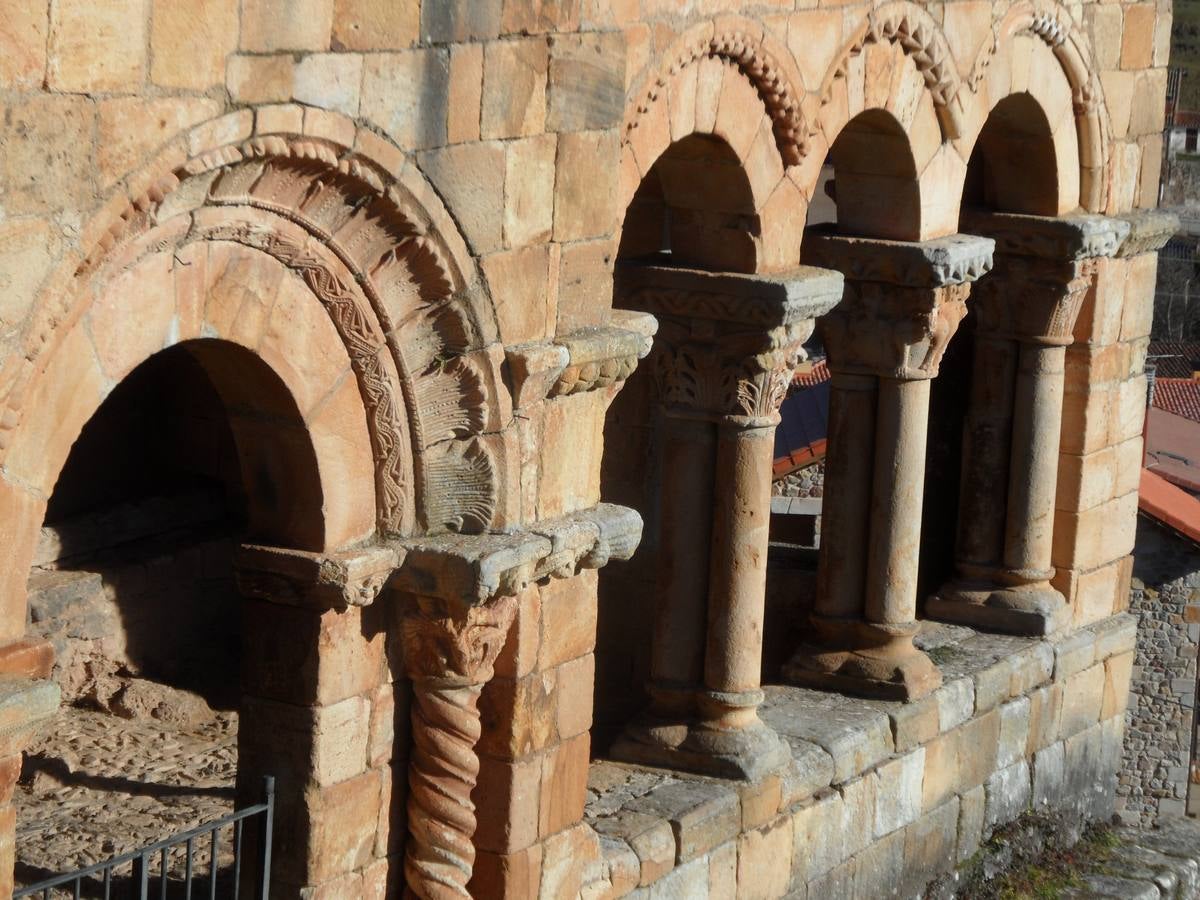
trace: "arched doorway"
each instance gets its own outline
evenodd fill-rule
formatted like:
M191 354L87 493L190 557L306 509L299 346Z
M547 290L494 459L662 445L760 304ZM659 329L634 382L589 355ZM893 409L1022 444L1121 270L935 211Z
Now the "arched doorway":
M117 384L80 432L49 496L29 584L30 636L49 640L57 653L53 676L64 694L63 712L27 753L15 801L18 825L17 885L106 859L227 814L234 806L243 653L255 653L253 635L242 635L242 604L234 579L233 552L245 540L316 550L321 545L322 496L314 449L294 399L280 377L254 352L224 340L201 339L179 343L148 358ZM199 847L192 863L202 872L208 866L208 847ZM229 867L232 847L221 848L218 865ZM172 860L171 877L183 875L182 855Z

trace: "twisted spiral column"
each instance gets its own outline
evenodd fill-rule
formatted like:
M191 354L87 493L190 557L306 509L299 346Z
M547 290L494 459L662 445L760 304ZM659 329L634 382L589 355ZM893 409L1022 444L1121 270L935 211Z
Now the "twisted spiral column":
M473 838L477 823L471 794L478 780L479 762L475 748L481 733L478 703L482 688L492 677L495 659L502 647L516 609L515 598L505 596L474 607L430 597L419 597L404 622L406 663L413 686L413 750L409 765L408 831L405 866L408 896L431 900L471 897L467 890L475 860Z

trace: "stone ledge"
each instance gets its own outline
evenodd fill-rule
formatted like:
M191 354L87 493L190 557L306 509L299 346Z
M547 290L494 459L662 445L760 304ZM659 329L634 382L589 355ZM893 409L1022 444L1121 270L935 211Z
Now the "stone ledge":
M949 865L973 853L985 831L1016 817L1032 804L1066 808L1087 817L1111 810L1112 790L1093 788L1113 751L1119 753L1123 707L1106 702L1106 692L1125 689L1112 683L1106 660L1133 651L1134 619L1123 613L1055 641L980 633L961 627L927 623L918 641L943 673L943 686L916 704L865 700L794 687L768 687L760 715L788 742L792 757L785 769L748 784L606 761L592 763L585 820L598 834L603 857L593 865L594 896L617 897L679 882L689 885L733 847L738 885L753 872L741 863L761 843L769 844L785 826L794 837L791 889L833 891L843 878L869 885L879 867L898 866L925 847L949 847L942 860ZM929 862L930 880L943 862ZM889 797L887 805L875 805L876 795Z

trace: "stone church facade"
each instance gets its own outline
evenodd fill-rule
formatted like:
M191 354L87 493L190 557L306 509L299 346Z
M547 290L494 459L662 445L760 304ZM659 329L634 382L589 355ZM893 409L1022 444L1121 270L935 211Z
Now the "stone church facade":
M16 812L8 804L26 744L56 716L55 651L29 620L26 586L54 511L92 509L117 481L198 476L223 485L239 508L238 548L224 566L241 596L226 639L240 643L238 786L250 800L263 774L278 780L274 885L278 897L415 897L878 896L912 890L971 854L988 831L1033 805L1091 819L1111 813L1134 642L1129 595L1156 254L1175 227L1157 203L1170 4L1023 0L859 3L824 0L59 0L5 4L0 42L0 622L0 895L11 889ZM774 430L780 404L815 335L832 371L820 552L813 589L791 631L765 615ZM173 434L158 468L130 473L135 455L71 453L108 401L149 363L170 397L139 442ZM835 223L809 221L818 183L836 208Z

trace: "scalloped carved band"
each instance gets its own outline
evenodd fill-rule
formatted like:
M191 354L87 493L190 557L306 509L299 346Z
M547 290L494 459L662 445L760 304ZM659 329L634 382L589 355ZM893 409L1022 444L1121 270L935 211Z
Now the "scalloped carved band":
M75 322L94 293L94 283L119 272L123 247L140 238L152 251L166 249L171 239L155 242L156 230L180 215L200 219L199 209L216 207L189 239L232 240L274 256L299 275L330 316L349 353L368 414L377 471L378 525L384 534L404 534L419 526L427 531L484 531L491 523L497 503L493 461L480 440L488 398L468 353L480 347L479 331L465 301L466 286L450 264L442 237L428 231L428 220L386 172L373 163L319 139L273 135L222 147L190 160L146 190L100 240L75 273L76 286L39 308L25 342L24 364L9 385L0 410L0 462L19 422L30 385L57 344L61 325ZM343 276L317 254L269 228L247 226L237 211L248 207L268 211L301 226L346 267ZM411 468L422 490L416 490L407 473Z

